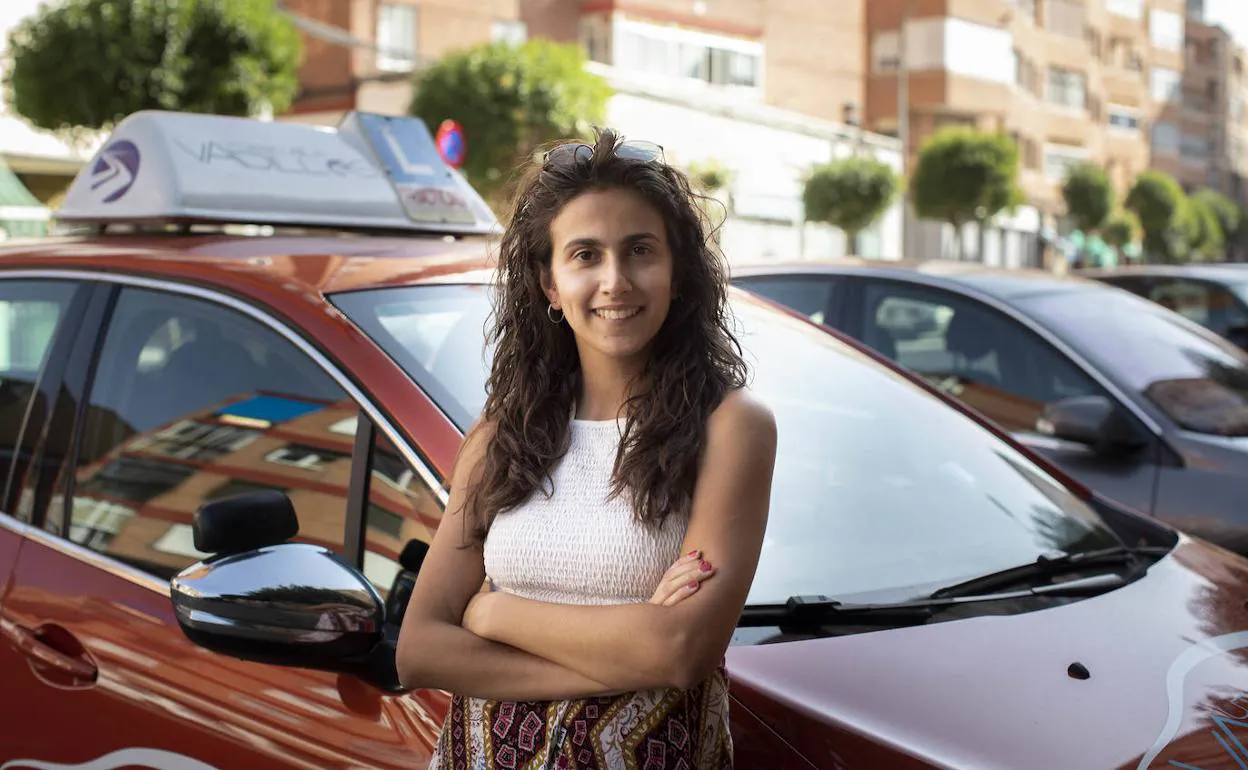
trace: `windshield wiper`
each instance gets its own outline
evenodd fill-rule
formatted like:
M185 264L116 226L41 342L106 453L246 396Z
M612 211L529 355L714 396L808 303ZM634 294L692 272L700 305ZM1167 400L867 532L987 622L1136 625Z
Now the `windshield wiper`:
M1129 564L1141 564L1145 556L1163 556L1171 550L1165 547L1131 547L1119 545L1100 549L1072 553L1060 552L1040 555L1035 561L983 575L938 590L928 595L928 599L937 599L972 596L1025 582L1043 578L1049 578L1090 567ZM1075 584L1081 581L1068 581ZM1061 583L1054 586L1068 585Z
M814 629L839 626L900 627L926 624L939 610L959 605L1043 596L1098 594L1127 584L1129 580L1116 573L1107 573L1053 584L995 593L935 596L905 602L861 604L847 603L822 595L791 597L781 604L758 604L745 606L737 627L768 627Z

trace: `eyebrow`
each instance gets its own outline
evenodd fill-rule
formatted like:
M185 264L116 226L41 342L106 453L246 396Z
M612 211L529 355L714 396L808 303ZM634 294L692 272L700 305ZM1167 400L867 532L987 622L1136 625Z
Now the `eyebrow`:
M567 242L562 249L566 252L577 248L598 247L603 245L602 241L591 237L575 238ZM658 236L648 231L641 231L643 232L632 233L626 236L622 239L624 244L631 244L644 241L659 241Z

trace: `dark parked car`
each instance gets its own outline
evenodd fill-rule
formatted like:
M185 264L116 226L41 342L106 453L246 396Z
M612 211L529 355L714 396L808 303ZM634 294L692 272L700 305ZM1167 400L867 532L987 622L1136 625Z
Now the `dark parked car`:
M1248 552L1248 354L1202 326L1132 294L1100 282L1039 271L994 269L971 263L935 261L921 263L841 260L741 267L734 271L734 283L842 332L917 373L1014 433L1016 437L1100 492L1169 523L1243 553Z
M1206 264L1202 265L1145 265L1080 271L1079 275L1120 287L1158 303L1208 328L1243 348L1248 348L1248 264Z

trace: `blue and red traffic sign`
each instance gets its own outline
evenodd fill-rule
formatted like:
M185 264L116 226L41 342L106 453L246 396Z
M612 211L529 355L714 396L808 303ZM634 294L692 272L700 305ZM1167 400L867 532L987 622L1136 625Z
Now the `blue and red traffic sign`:
M453 168L459 168L463 166L466 154L466 143L462 127L454 120L446 119L440 125L435 138L438 150L444 161Z

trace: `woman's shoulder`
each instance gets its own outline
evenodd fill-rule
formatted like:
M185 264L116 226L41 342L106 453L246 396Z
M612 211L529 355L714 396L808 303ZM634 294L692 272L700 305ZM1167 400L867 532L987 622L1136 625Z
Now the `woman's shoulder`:
M455 462L455 473L467 475L472 473L479 465L484 458L485 454L497 431L497 422L492 419L481 417L472 423L465 433L458 450Z
M768 440L774 445L776 426L774 414L769 406L755 395L746 386L729 391L709 416L707 426L708 441L713 443L723 437L728 440L738 439L743 436L756 440Z

